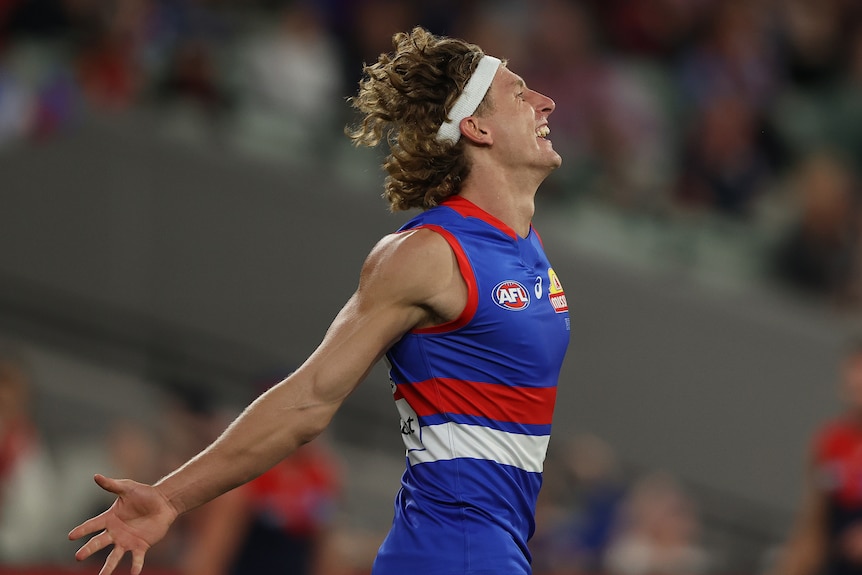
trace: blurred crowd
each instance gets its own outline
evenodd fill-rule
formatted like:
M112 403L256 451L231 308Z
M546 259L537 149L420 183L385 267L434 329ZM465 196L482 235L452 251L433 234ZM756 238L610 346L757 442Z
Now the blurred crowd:
M111 503L109 495L98 490L91 480L94 471L151 483L207 446L235 416L231 409L216 404L200 383L181 381L164 382L165 394L159 401L160 419L147 422L106 414L105 434L82 441L73 429L58 438L40 428L38 388L28 358L11 345L0 347L0 568L53 569L59 574L74 568L73 549L64 537L71 527ZM612 446L592 434L579 434L554 443L546 463L545 483L538 506L536 535L531 543L536 575L694 575L725 572L730 567L753 573L746 565L728 560L734 549L720 548L703 539L703 523L693 495L670 473L651 469L635 473L623 469ZM257 479L181 517L169 536L147 555L147 570L178 575L263 575L285 573L300 575L358 575L367 573L385 530L364 526L362 518L346 519L345 485L351 478L329 436L322 436ZM104 551L85 563L95 571L105 558ZM261 393L272 380L255 381L250 393Z
M217 438L240 408L218 404L202 382L161 381L164 393L153 399L161 416L156 420L114 413L104 408L102 432L95 434L67 428L60 436L49 432L43 418L46 406L29 359L17 347L0 342L0 573L5 569L56 568L58 573L75 568L74 551L81 543L70 543L66 536L71 527L103 510L113 499L91 481L95 472L152 483L180 465ZM360 562L372 554L361 534L354 536L342 528L344 487L342 462L324 435L256 479L179 518L176 529L147 556L148 571L181 575L273 575L286 572L309 575L354 575ZM84 568L98 570L108 553L102 552L87 561ZM251 396L266 390L266 386L253 382Z
M465 38L502 57L536 89L554 97L559 105L551 123L553 142L565 159L564 168L547 182L545 195L561 202L592 200L667 223L714 218L741 223L763 236L763 277L799 292L852 308L861 298L859 166L862 151L862 4L853 0L413 0L4 0L0 5L0 143L48 137L75 124L86 111L115 112L138 106L162 106L196 114L245 146L279 159L313 151L324 156L350 119L344 99L353 93L363 63L390 49L392 33L420 24L435 32Z
M537 512L537 531L532 543L535 573L542 575L575 575L604 573L610 575L695 575L733 571L754 572L751 565L740 565L732 549L719 548L704 537L704 523L695 498L673 474L655 468L634 472L624 470L612 446L593 434L579 434L557 443L546 463L545 480Z
M644 215L669 224L717 218L766 232L764 276L801 292L851 309L862 301L862 213L859 166L862 159L862 4L856 0L305 0L0 0L0 147L45 140L74 130L90 114L115 114L138 107L162 108L172 119L193 117L216 132L278 159L314 149L323 161L350 118L346 100L360 78L362 65L390 48L392 33L420 24L435 32L466 38L508 61L530 86L553 97L559 105L551 119L551 136L565 166L546 183L546 198L563 206L597 201L623 213ZM551 453L534 542L537 574L699 574L727 567L700 537L701 521L694 501L675 478L659 471L623 477L611 447L587 435L565 443ZM274 474L193 516L151 559L190 574L239 572L242 557L268 556L261 549L273 549L301 563L295 572L337 573L332 561L354 543L331 539L338 515L343 479L339 463L323 442ZM67 547L55 548L68 528L105 502L82 498L45 498L67 474L31 418L27 366L8 353L0 358L0 564L71 560ZM120 423L113 431L106 470L151 481L207 443L227 420L202 398L177 389L159 433ZM236 539L238 516L243 519L248 540ZM300 501L284 497L287 492L304 494ZM266 573L257 564L245 572Z

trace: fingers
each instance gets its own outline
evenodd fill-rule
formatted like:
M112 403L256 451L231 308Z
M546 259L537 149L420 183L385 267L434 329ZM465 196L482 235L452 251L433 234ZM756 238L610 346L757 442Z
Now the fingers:
M79 562L89 557L93 554L105 548L113 542L109 534L105 530L101 533L93 537L75 553L75 557Z
M125 550L115 546L108 556L102 568L99 573L99 575L110 575L115 569L124 555Z
M105 525L104 517L108 512L106 511L99 515L86 521L72 530L69 534L69 539L74 540L91 533L104 529ZM103 489L119 496L123 495L127 491L122 482L97 473L94 477L95 482Z
M137 550L132 550L132 562L131 575L139 575L142 571L144 563L145 552Z
M94 477L95 482L103 489L119 496L125 492L122 481L113 479L100 474L95 474Z
M75 556L77 560L82 561L110 545L114 545L98 575L111 575L128 549L123 545L115 541L108 528L108 523L119 521L112 529L115 535L124 526L123 519L111 516L123 503L123 498L134 491L135 483L127 480L116 480L97 473L93 479L104 490L117 495L117 499L110 509L84 522L70 531L69 539L76 539L101 530L76 552ZM140 575L143 567L146 550L137 549L131 550L132 558L132 575Z
M80 538L85 535L105 529L105 517L107 511L88 520L71 530L68 536L70 540L75 540Z
M109 545L114 543L114 547L109 554L102 568L98 575L110 575L116 568L127 550L117 545L108 533L104 531L98 535L91 538L89 542L78 550L75 555L76 559L80 561L86 559L95 553L103 549ZM131 575L140 575L143 569L146 550L131 549L132 559Z

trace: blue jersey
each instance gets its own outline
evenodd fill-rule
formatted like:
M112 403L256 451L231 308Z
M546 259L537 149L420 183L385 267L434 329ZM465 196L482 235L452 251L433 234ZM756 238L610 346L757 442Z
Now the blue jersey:
M467 200L457 196L409 221L401 230L424 228L438 232L451 246L468 289L468 302L460 316L447 324L409 332L387 352L393 393L401 420L401 433L407 449L407 465L396 500L393 527L380 548L373 570L373 575L523 575L531 572L527 542L535 528L534 515L551 428L559 372L569 340L568 307L562 285L550 265L535 229L522 239L511 228Z

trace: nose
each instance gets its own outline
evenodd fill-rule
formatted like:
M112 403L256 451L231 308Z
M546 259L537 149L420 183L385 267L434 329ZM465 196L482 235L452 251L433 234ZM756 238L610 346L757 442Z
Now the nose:
M549 97L534 91L532 93L534 101L533 104L536 111L548 115L553 112L556 106L554 101Z

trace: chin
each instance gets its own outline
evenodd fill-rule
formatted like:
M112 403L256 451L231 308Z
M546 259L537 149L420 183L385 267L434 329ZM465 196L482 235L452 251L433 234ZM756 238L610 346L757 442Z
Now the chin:
M544 140L547 145L543 151L551 158L550 161L554 166L556 168L560 166L562 162L562 159L558 152L554 149L551 140Z
M550 170L554 170L560 168L562 164L562 157L558 153L554 152L552 158L549 163Z

